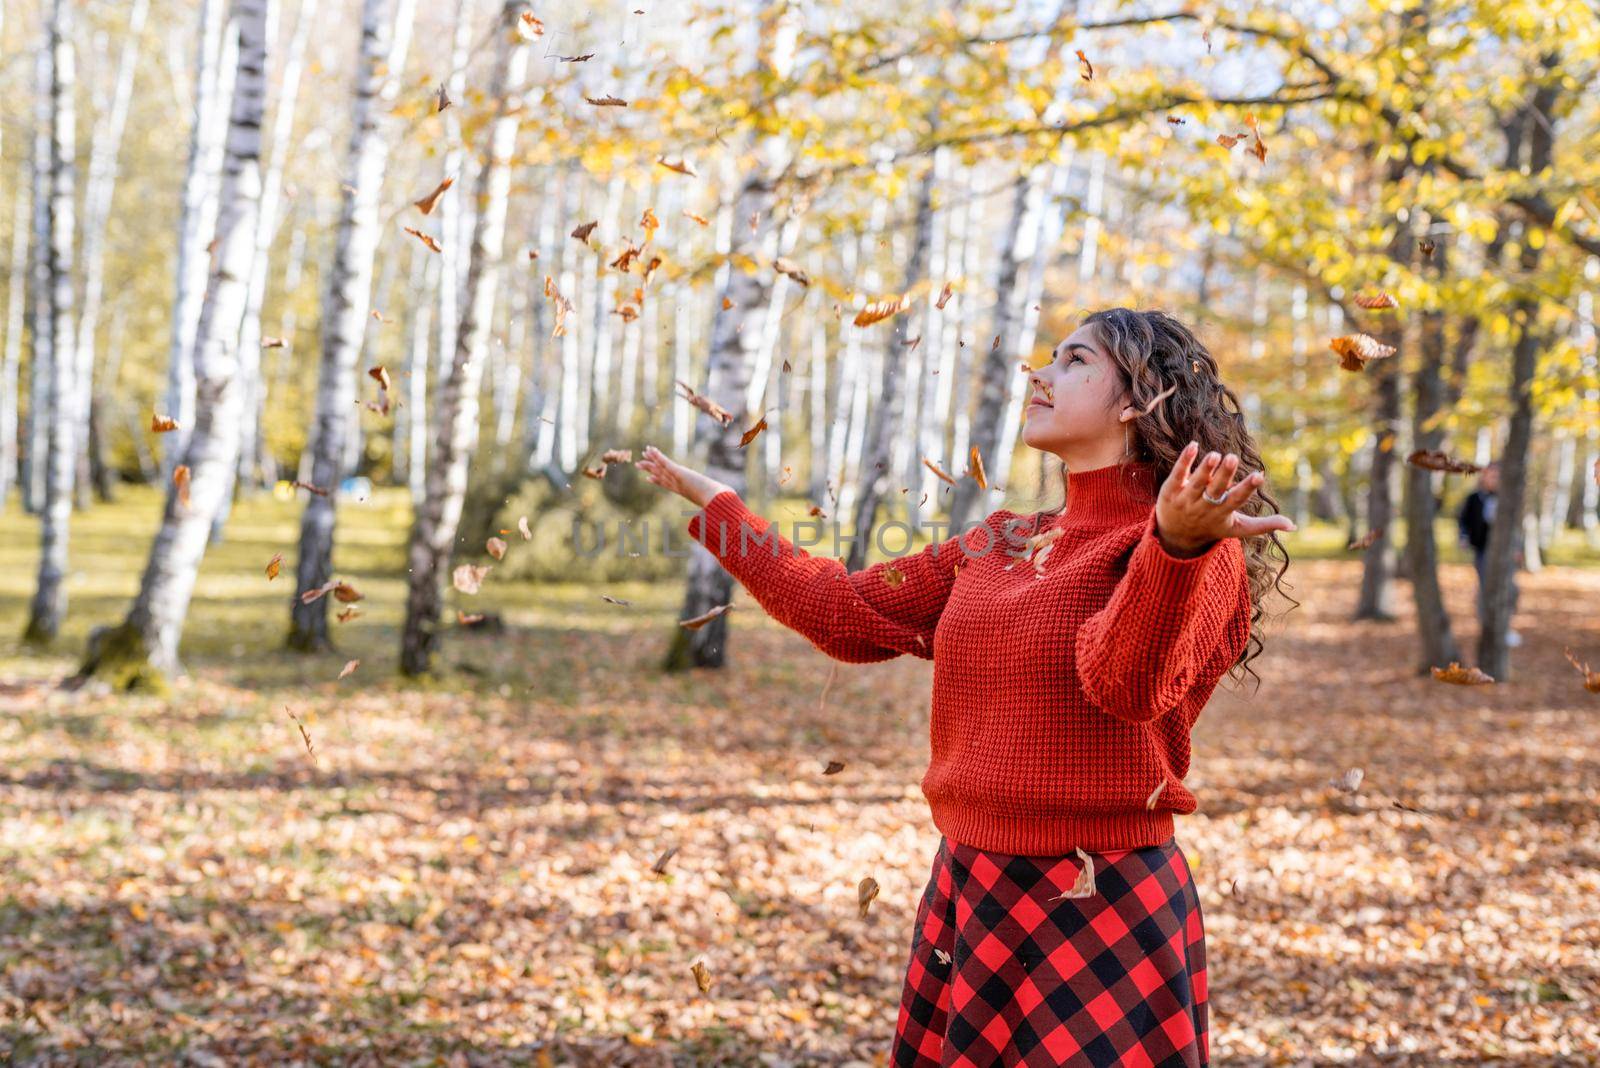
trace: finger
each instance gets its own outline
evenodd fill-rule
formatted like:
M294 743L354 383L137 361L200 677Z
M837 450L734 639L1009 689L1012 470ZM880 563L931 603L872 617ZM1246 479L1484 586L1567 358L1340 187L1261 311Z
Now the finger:
M1185 498L1198 503L1201 492L1205 491L1213 476L1217 464L1220 460L1220 455L1213 451L1206 454L1184 486Z
M1226 457L1222 458L1214 469L1211 477L1205 488L1206 495L1213 499L1223 498L1226 492L1231 488L1234 474L1238 467L1239 459L1236 454L1229 453Z
M1291 532L1297 529L1292 520L1282 515L1260 516L1247 516L1235 512L1233 535L1243 537L1250 537L1266 534L1274 531Z
M1231 509L1237 508L1244 504L1261 484L1265 482L1265 474L1261 471L1255 471L1245 477L1235 484L1227 491L1225 503Z
M1198 443L1191 440L1177 456L1162 487L1162 493L1170 498L1175 497L1182 489L1186 482L1194 456L1198 451Z

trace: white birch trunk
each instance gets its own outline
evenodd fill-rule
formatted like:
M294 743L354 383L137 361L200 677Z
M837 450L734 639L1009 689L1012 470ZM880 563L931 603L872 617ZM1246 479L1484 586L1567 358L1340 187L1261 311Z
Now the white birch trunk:
M309 493L301 518L296 588L291 591L289 647L312 652L329 646L326 596L303 604L299 593L324 586L331 578L338 489L347 471L352 415L359 412L357 374L370 316L374 261L379 235L378 205L388 160L388 141L380 121L397 94L411 34L415 0L364 0L354 96L353 116L335 250L323 301L321 354L314 424L308 435L312 457L310 484L327 489L327 494Z
M489 155L479 174L475 198L482 206L476 218L465 293L465 309L456 337L456 349L450 370L440 389L436 415L435 449L428 468L425 496L410 537L408 594L401 648L401 670L410 676L426 672L431 664L443 602L443 573L448 566L465 497L469 465L479 430L479 393L488 329L494 311L510 185L510 161L515 145L521 101L508 98L512 86L522 87L528 66L530 48L518 28L522 13L530 9L526 0L506 0L496 20L495 35L500 40L490 93L497 110L489 130Z
M44 495L41 510L41 543L37 584L25 636L32 643L50 643L57 636L66 611L65 583L68 558L68 535L77 452L78 417L74 339L73 251L76 166L75 77L71 0L54 0L49 26L50 80L50 142L48 199L48 246L44 251L49 319L52 339L49 372L49 434Z
M31 193L29 181L17 181L16 186L13 220L11 253L8 265L8 282L5 343L0 368L0 513L4 510L18 467L18 442L20 402L19 383L31 223Z
M234 0L229 38L237 38L235 84L227 135L217 222L217 243L195 339L195 420L181 459L190 472L188 498L169 483L163 520L152 546L139 592L123 625L108 632L98 630L91 638L84 674L110 674L118 687L163 689L166 674L180 670L177 647L211 526L236 459L239 444L240 404L238 345L246 301L261 188L260 157L265 78L267 0Z
M168 479L186 445L194 420L195 390L194 347L208 269L208 248L215 232L217 172L232 76L224 72L237 38L223 31L224 0L200 0L193 121L181 209L172 333L169 349L167 412L180 425L163 440L163 476Z

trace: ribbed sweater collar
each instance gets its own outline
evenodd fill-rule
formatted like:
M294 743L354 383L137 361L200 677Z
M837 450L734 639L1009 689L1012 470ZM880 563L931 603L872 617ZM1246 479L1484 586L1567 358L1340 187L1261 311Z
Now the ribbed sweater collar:
M1105 529L1135 523L1147 517L1157 498L1154 463L1147 461L1131 461L1083 471L1069 471L1067 477L1067 496L1064 515L1057 520L1060 526Z

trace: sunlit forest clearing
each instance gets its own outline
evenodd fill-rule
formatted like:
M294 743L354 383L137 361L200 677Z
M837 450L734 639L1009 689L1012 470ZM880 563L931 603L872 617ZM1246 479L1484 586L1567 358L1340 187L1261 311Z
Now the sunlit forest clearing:
M1032 377L1096 308L1160 309L1193 327L1217 366L1152 365L1133 383L1126 440L1164 457L1185 412L1248 428L1266 482L1249 507L1290 517L1252 681L1221 685L1193 727L1195 811L1177 822L1206 916L1215 1065L1600 1064L1600 92L1600 14L1591 3L859 3L722 0L545 6L523 0L5 0L0 33L0 1063L886 1067L911 929L939 836L917 782L930 763L930 663L847 663L780 625L685 528L694 507L651 484L636 461L655 445L784 525L816 520L848 535L809 550L896 585L895 560L1005 508L1026 515L1063 505L1064 461L1023 441Z

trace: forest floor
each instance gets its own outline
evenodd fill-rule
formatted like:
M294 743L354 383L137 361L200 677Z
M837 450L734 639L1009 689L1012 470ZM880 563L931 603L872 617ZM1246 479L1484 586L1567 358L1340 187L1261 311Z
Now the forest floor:
M450 635L440 676L419 687L394 677L405 517L384 503L342 510L340 570L366 594L363 617L335 626L339 651L309 658L280 652L293 573L294 508L269 500L242 508L207 560L185 642L190 673L170 700L61 689L90 623L115 622L136 585L155 517L149 496L75 518L71 622L58 654L35 656L18 645L33 579L35 526L8 508L0 523L0 1062L24 1064L881 1065L893 1027L913 915L938 840L917 786L926 762L927 662L842 665L822 699L831 662L762 616L741 590L727 670L662 674L679 592L670 586L635 586L565 587L495 586L461 603L505 615L507 633ZM1198 883L1208 937L1214 1063L1230 1065L1600 1064L1600 697L1585 691L1563 648L1600 665L1600 570L1562 566L1523 576L1511 681L1463 688L1416 676L1405 586L1397 623L1350 622L1358 564L1313 558L1290 567L1299 607L1268 630L1259 692L1225 683L1198 722L1191 785L1202 806L1177 831ZM1452 557L1442 571L1459 638L1471 650L1472 569ZM882 890L862 919L855 887L870 874ZM1329 784L1353 766L1366 773L1353 795ZM261 569L281 550L285 573L270 584ZM710 972L709 994L690 975L696 960Z

